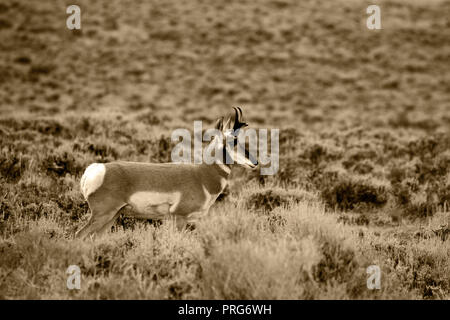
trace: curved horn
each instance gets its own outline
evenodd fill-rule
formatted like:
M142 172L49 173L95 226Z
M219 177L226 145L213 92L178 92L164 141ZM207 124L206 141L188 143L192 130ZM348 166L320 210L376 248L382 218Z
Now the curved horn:
M235 111L235 117L234 122L233 129L235 132L241 128L247 126L247 124L241 120L242 116L242 111L240 107L233 107L233 108Z
M239 121L241 121L242 115L242 111L240 107L237 107L237 108L239 111Z
M234 123L239 122L240 114L240 113L237 107L233 107L233 108L235 112L235 117L234 122L236 122Z

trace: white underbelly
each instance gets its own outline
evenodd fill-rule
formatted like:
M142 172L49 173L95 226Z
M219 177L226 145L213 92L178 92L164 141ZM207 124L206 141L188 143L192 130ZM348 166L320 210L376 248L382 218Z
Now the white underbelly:
M143 218L152 219L161 219L173 212L176 207L179 203L181 194L179 192L167 193L145 191L133 193L129 198L128 203L131 207L136 216Z

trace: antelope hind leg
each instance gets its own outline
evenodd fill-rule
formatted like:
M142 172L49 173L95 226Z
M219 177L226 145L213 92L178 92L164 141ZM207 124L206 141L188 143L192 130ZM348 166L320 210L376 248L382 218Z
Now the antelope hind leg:
M94 199L88 199L89 206L91 210L91 216L87 224L82 228L76 232L75 237L78 238L84 238L91 235L98 233L100 231L105 231L108 225L110 225L114 222L118 215L118 211L126 204L122 203L119 204L117 200L111 199L104 199L104 201L95 201L95 197Z

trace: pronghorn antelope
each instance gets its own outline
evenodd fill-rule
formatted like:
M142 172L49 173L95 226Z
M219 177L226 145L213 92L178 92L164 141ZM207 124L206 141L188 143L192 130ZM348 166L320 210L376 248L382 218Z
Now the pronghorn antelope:
M147 219L159 219L174 218L178 229L182 229L189 223L206 213L226 186L231 169L230 165L224 161L215 161L214 164L162 163L113 162L104 164L94 163L87 167L81 179L81 190L90 207L91 217L87 224L76 233L76 237L81 238L108 230L119 215L120 208L128 207L128 213L135 217ZM222 118L216 121L216 129L224 133L220 140L217 136L210 144L216 143L222 152L223 159L228 156L234 162L250 168L256 168L257 162L253 163L246 148L245 155L233 151L237 141L237 132L247 125L242 119L242 112L240 108L234 108L235 112L234 123L231 131L230 117L224 126ZM231 138L232 143L227 143L225 138Z

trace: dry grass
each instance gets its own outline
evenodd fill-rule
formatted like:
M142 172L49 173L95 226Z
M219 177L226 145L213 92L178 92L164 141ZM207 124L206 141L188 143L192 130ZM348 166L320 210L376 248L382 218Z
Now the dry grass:
M219 204L207 218L199 222L195 231L178 232L170 222L159 226L137 222L132 230L119 227L114 232L96 239L84 241L64 237L65 230L55 217L45 217L34 221L22 222L21 231L0 240L1 290L2 298L95 299L317 299L448 298L449 281L447 276L450 269L448 243L430 234L415 234L413 225L405 225L387 230L350 226L338 223L336 214L325 212L323 207L313 204L290 204L284 208L278 207L270 215L244 210L244 199L237 199L236 204L228 203ZM382 268L382 289L374 292L366 288L366 267L374 263ZM82 270L81 290L69 290L65 287L67 266L77 264Z

